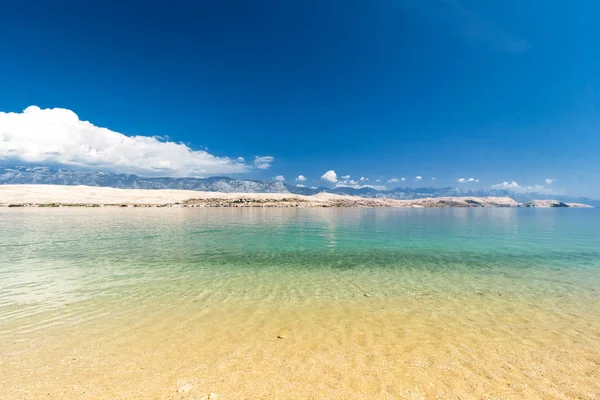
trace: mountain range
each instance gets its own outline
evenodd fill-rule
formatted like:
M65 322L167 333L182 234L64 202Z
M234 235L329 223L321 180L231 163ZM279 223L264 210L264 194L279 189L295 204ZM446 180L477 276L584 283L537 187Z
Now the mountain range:
M401 200L426 198L471 196L476 197L510 197L519 202L550 199L565 202L585 203L593 206L600 207L600 200L552 194L526 193L515 193L508 190L446 187L442 188L423 187L419 188L395 188L387 190L378 190L371 188L336 187L332 188L321 187L315 188L299 187L278 182L268 182L257 180L237 179L226 177L192 178L144 177L128 174L118 174L96 171L80 171L42 166L18 166L0 168L0 184L29 184L78 185L134 189L174 189L232 193L290 193L306 195L312 195L324 192L328 193L352 195L367 198L385 198Z

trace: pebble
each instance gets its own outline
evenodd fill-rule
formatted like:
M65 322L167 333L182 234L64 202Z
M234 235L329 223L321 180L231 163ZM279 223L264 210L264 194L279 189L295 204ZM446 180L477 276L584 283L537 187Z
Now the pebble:
M189 392L192 388L192 385L188 383L179 387L178 392L181 393L185 393Z
M278 335L277 338L279 339L283 339L286 337L283 335Z

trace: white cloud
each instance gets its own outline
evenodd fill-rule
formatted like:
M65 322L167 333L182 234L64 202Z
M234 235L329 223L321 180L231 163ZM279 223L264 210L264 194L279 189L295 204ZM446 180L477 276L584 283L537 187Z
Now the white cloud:
M321 179L332 183L336 183L338 181L336 172L333 170L329 170L321 176Z
M434 181L437 179L434 177L432 177L431 180Z
M553 183L554 181L554 179L548 178L546 178L545 181L545 183L549 185Z
M279 175L273 178L274 180L279 182L283 182L285 181L285 177L281 175Z
M459 183L464 183L479 182L479 180L474 178L458 178L457 181Z
M345 175L340 178L346 180L349 179L350 179L350 175Z
M316 186L312 186L309 188L313 189L317 189L317 187Z
M60 108L42 109L36 106L30 106L21 113L10 113L0 112L0 159L29 163L46 164L57 164L150 176L204 176L214 174L243 173L248 171L252 168L241 158L218 157L203 150L193 150L187 145L149 136L129 136L83 121L72 111ZM270 160L267 165L272 161L274 157L262 157Z
M533 193L548 194L557 193L550 188L547 188L542 185L526 186L521 186L515 181L508 182L506 181L499 184L495 184L490 187L493 189L506 190L517 193Z
M297 176L296 181L298 181L302 182L307 180L307 178L303 175L298 175L298 178Z
M380 182L382 180L380 179L376 179L376 182Z
M270 156L256 156L254 160L254 166L259 169L267 169L271 167L271 163L274 161L274 157Z
M296 184L296 187L302 188L307 187L305 185L301 184Z
M362 177L358 180L361 181L369 181L369 178L363 177Z
M404 181L406 181L406 179L407 178L403 177L399 180Z
M416 176L415 179L415 181L420 181L422 178L422 176Z
M491 186L492 189L507 189L518 188L519 186L517 182L516 181L508 182L506 181L500 184L496 184Z
M400 181L398 178L392 178L387 181L390 183L396 183Z
M367 188L371 188L377 190L386 190L387 188L386 186L382 185L361 185L356 181L351 180L353 181L343 180L345 181L339 181L336 183L336 187L350 187L356 189Z
M349 175L347 175L342 177L342 179L336 182L336 187L350 187L355 189L368 188L372 188L376 190L387 190L386 186L380 185L364 185L360 182L368 181L368 179L364 177L358 180L352 180L348 179Z

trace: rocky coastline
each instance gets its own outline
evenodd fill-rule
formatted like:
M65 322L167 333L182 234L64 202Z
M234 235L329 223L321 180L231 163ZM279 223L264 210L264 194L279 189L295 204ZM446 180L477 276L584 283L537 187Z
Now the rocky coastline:
M122 189L81 186L37 185L0 185L0 207L19 208L103 207L144 208L310 208L318 207L329 208L363 207L378 208L434 208L453 207L466 208L489 207L586 208L591 206L577 203L565 203L552 200L534 201L519 203L508 197L445 197L408 200L396 200L384 198L368 198L322 193L309 196L275 193L227 193L172 190Z

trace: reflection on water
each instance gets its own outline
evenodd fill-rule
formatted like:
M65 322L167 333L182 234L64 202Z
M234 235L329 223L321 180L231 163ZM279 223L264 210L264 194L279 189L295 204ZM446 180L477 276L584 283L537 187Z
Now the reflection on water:
M461 209L4 209L0 213L0 398L80 398L201 397L211 390L222 398L434 398L600 398L600 213L595 210Z

